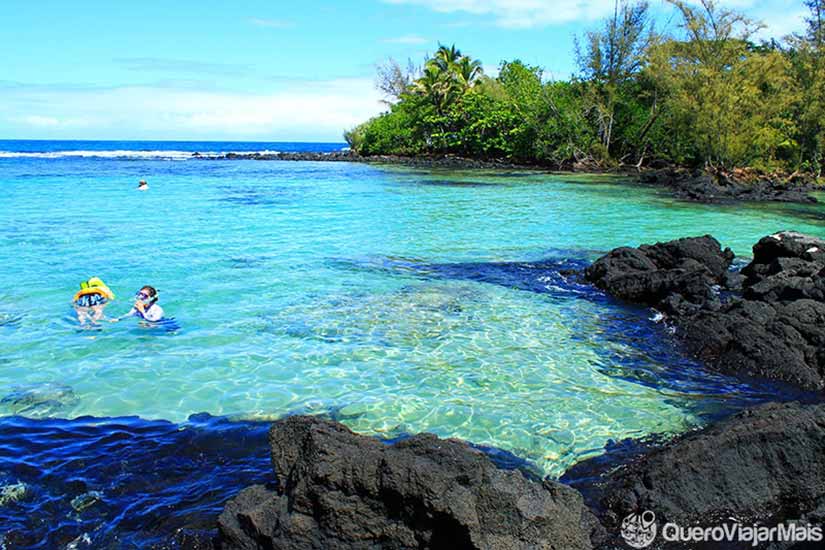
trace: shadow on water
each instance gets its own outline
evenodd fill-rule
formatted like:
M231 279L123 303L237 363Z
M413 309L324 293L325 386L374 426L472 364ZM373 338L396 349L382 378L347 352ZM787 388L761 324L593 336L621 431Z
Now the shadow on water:
M0 329L5 328L13 329L14 328L19 328L23 319L23 316L7 309L6 308L3 303L6 299L5 295L0 295Z
M489 187L499 185L495 182L483 181L440 179L423 179L414 183L417 185L450 187Z
M783 204L782 206L784 213L792 215L805 221L821 224L825 223L825 212L822 207L822 203L814 204L807 204L791 203L789 204Z
M223 185L216 188L222 193L216 201L242 206L273 206L289 204L295 201L299 197L297 189L280 186L276 187L242 186L233 186Z
M224 262L232 269L258 269L264 267L272 258L271 256L263 255L256 256L235 256L227 258Z
M372 257L362 260L331 260L328 264L339 269L376 271L391 275L431 279L447 279L480 282L538 294L563 306L580 299L598 305L597 316L585 316L571 321L577 324L573 338L595 352L600 357L596 367L604 375L655 389L665 395L665 401L706 421L723 418L746 407L773 400L810 400L811 395L779 383L733 377L709 370L696 360L684 354L672 327L653 319L653 310L620 302L581 280L580 273L596 253L592 251L553 250L551 257L533 262L493 262L429 263L415 259L392 257Z
M236 421L199 413L181 424L130 417L112 418L45 419L37 420L14 416L0 419L0 548L189 548L185 541L209 539L215 534L216 520L226 501L248 485L274 483L267 434L270 422ZM502 469L521 469L534 478L537 474L530 464L506 451L479 446ZM334 419L334 410L322 415ZM385 443L407 438L402 436Z
M7 548L64 548L74 540L78 548L143 548L167 542L179 529L195 530L211 529L225 501L249 484L269 482L272 478L267 442L267 423L233 422L204 415L195 415L183 424L127 418L81 418L73 420L46 419L36 420L19 417L0 417L0 480L6 500L0 508L0 546Z
M18 315L0 312L0 327L18 328L23 318L22 315Z

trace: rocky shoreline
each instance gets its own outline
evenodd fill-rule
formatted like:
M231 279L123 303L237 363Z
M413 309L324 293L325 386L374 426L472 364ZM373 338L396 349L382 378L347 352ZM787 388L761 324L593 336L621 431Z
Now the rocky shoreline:
M337 162L354 162L370 164L389 164L413 167L428 168L463 169L500 169L525 170L548 169L541 166L515 163L500 159L493 159L487 160L467 158L453 155L437 155L412 157L396 155L383 155L363 156L351 151L345 150L333 152L303 152L229 153L218 155L203 155L193 152L192 159L216 160L292 161Z
M585 279L619 299L656 308L675 329L688 352L698 357L710 368L741 376L772 379L811 391L822 391L825 387L825 241L793 232L781 232L761 239L754 247L754 260L737 273L729 270L734 257L729 249L722 250L720 244L711 236L688 238L636 248L624 247L616 249L594 262L585 272Z
M809 194L818 188L816 180L812 176L798 173L788 175L764 174L753 170L739 169L730 171L718 170L691 170L669 166L657 169L646 169L638 174L638 180L645 184L670 188L676 197L684 200L708 203L743 201L768 202L816 203L817 199Z
M670 521L686 527L714 527L732 521L769 527L794 521L821 525L825 518L825 330L825 240L786 231L762 238L754 247L754 260L738 273L730 269L735 255L709 235L611 251L586 269L582 277L618 299L658 309L690 353L699 356L708 367L744 377L776 380L811 392L809 402L771 403L748 409L715 424L668 440L635 446L632 452L611 452L575 465L557 482L496 468L488 458L464 442L422 434L390 446L372 438L356 435L338 423L311 417L291 417L274 423L270 433L274 485L249 487L228 503L219 521L217 545L221 549L296 548L533 548L562 549L627 547L620 536L644 536L638 529L642 512L654 512L658 526ZM659 540L649 548L698 547ZM778 542L765 543L762 548L806 548ZM738 548L737 543L721 544L713 548Z
M363 156L351 151L345 150L325 153L312 152L232 153L209 155L193 154L192 159L217 160L355 162L370 164L388 164L421 168L534 170L552 172L611 174L620 175L642 184L669 189L676 198L689 201L709 203L744 201L772 202L814 203L818 200L809 194L819 188L813 176L802 174L781 175L775 174L764 174L751 170L692 170L671 166L638 169L624 168L608 169L595 165L554 166L514 162L503 159L474 159L451 155L439 155L411 157L396 155Z

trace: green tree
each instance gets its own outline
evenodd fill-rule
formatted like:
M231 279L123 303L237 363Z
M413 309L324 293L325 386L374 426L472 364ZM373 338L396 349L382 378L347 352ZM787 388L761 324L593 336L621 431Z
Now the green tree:
M413 84L411 88L415 93L428 97L441 114L464 93L477 83L483 75L481 62L464 55L454 44L450 48L441 44L435 54L425 62L422 74Z
M798 98L794 111L794 115L799 127L798 138L799 145L796 163L798 168L811 170L821 177L825 155L825 0L807 0L806 4L810 11L807 21L806 33L789 36L790 48L788 52L793 80L797 84Z
M462 91L466 91L473 86L483 74L482 63L478 60L472 59L466 56L462 56L454 65L454 77L458 85L461 87Z
M588 103L594 114L599 136L605 152L609 154L614 138L617 105L623 100L623 89L634 77L642 66L648 46L653 36L649 18L649 4L645 1L630 2L615 0L613 15L605 21L601 29L589 32L585 35L584 48L576 41L577 60L582 74L590 86L586 87Z
M695 145L693 160L710 165L732 166L750 162L762 154L773 157L779 148L791 145L788 141L794 132L793 122L784 117L789 107L790 94L785 93L789 85L787 59L779 52L770 48L765 52L754 49L748 40L758 26L737 12L720 8L714 0L700 0L698 7L680 0L668 0L681 14L684 39L664 41L650 50L648 75L665 95L669 110L667 122L671 132L679 132Z

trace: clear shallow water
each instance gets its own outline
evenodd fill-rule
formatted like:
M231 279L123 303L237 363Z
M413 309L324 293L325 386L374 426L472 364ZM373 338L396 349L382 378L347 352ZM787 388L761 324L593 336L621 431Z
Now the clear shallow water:
M742 255L764 234L790 228L822 235L822 207L769 205L720 207L681 203L641 187L630 187L606 177L489 172L440 172L339 163L153 160L138 156L129 159L12 157L0 159L0 359L1 413L35 417L134 416L178 422L199 411L239 419L266 419L297 412L329 413L358 431L390 437L426 430L508 450L555 476L579 459L599 452L608 440L682 430L776 391L710 375L672 351L665 328L648 320L650 311L626 307L562 276L559 269L582 267L601 250L709 232ZM181 327L174 331L145 329L130 321L97 330L79 330L69 304L80 280L101 276L119 296L106 313L118 315L129 309L129 297L144 283L158 287L164 309ZM134 190L139 178L149 179L150 192Z

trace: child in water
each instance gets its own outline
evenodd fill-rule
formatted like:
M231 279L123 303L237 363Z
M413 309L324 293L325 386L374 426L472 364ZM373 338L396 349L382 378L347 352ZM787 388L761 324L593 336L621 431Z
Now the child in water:
M164 312L160 305L157 303L159 298L157 290L151 286L144 286L136 294L133 308L126 314L120 317L111 320L111 322L116 322L126 318L134 316L146 321L153 322L158 322L163 318Z
M79 322L81 326L85 325L87 321L96 324L103 318L105 306L114 298L114 294L104 282L99 277L93 277L79 284L81 289L74 295L73 304Z

